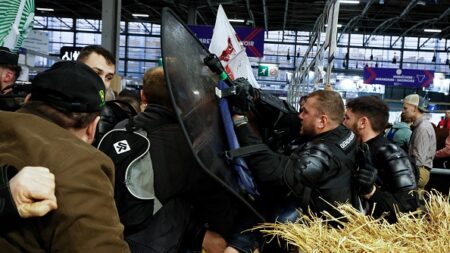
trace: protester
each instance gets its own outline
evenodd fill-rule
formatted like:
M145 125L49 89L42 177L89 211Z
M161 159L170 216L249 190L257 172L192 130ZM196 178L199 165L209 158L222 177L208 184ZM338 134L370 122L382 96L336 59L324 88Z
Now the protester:
M116 60L114 56L106 49L99 45L90 45L83 48L78 56L77 61L84 63L93 69L99 76L102 79L107 90L110 89L111 82L113 78L116 71L115 68Z
M445 117L442 117L440 121L439 122L437 127L439 128L443 128L450 129L450 110L446 110L445 113Z
M388 140L396 144L402 148L407 152L408 152L410 139L412 134L412 130L411 130L410 126L412 122L406 119L403 113L401 113L400 118L400 122L395 122L392 127L388 130L387 131L385 135Z
M57 208L57 203L55 193L55 183L54 174L51 173L48 168L27 166L18 172L15 167L5 165L0 167L0 218L10 218L11 215L23 218L36 217L42 216Z
M148 187L154 187L154 199L137 197L128 186L129 183L136 189L143 183L138 180L129 180L128 184L123 184L124 179L118 178L116 182L116 202L122 222L125 226L125 238L129 244L132 252L179 252L188 249L196 252L204 248L208 253L223 252L227 243L224 238L232 232L234 226L237 210L234 202L226 191L201 168L192 153L176 117L162 67L147 70L144 76L141 97L142 103L147 104L145 110L133 118L133 129L143 129L150 142L149 150L151 159L133 167L143 167L146 171L151 170L153 174L153 184ZM130 125L130 120L117 124L116 129L105 135L99 145L100 150L109 150L112 145L123 138L109 140L109 135ZM111 157L117 165L127 157L132 157L133 147L138 144L128 142L132 149L125 155L118 155L113 150ZM117 176L125 174L118 171ZM132 167L125 164L126 168Z
M12 91L12 86L20 75L21 71L21 67L18 64L18 55L11 52L8 48L4 47L0 47L0 94L6 94Z
M129 252L128 246L123 239L123 227L120 223L114 202L113 191L114 168L111 160L91 146L99 118L99 112L104 104L105 87L102 81L94 71L83 63L67 62L58 62L46 71L37 75L32 83L32 92L28 103L17 112L0 112L0 120L2 124L0 131L0 163L20 168L31 165L47 167L55 177L58 208L43 217L29 220L11 219L4 221L0 227L0 248L6 252Z

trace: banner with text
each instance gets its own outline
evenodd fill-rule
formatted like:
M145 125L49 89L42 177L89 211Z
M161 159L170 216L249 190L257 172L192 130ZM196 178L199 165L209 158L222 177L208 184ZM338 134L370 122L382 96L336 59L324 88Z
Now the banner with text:
M434 71L427 70L407 69L381 68L377 68L365 67L364 70L364 83L369 84L379 84L393 86L399 86L415 88L429 87L433 83L434 75Z
M246 48L246 52L249 57L257 57L261 58L264 54L264 28L234 27L235 30L239 39ZM189 25L189 27L206 48L208 48L212 38L214 26L200 25Z

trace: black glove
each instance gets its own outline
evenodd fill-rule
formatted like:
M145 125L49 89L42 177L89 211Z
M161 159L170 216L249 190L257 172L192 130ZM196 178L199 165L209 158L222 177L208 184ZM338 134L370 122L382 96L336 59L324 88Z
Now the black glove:
M372 164L370 156L370 152L369 148L367 144L364 143L360 145L357 156L357 160L359 168L355 176L359 187L359 195L365 195L371 193L373 189L375 182L377 178L377 170Z
M228 96L228 102L230 106L230 110L235 114L245 115L249 112L255 96L257 92L245 78L238 78L232 82L236 85L232 87L235 91L235 94Z

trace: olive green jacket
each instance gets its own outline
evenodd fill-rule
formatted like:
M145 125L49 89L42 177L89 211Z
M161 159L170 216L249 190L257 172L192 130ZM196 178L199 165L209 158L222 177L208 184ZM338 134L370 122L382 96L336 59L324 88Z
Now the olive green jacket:
M12 165L19 169L25 166L43 166L49 168L55 177L58 208L41 218L15 219L1 220L0 225L0 252L94 252L98 253L129 252L128 246L123 239L123 227L120 222L114 201L114 169L112 161L105 155L90 145L77 138L74 134L43 118L24 112L0 112L0 163Z

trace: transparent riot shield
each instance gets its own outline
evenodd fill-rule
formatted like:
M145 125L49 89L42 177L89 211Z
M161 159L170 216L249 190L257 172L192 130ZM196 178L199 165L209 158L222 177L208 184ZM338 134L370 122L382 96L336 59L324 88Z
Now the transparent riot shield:
M217 181L225 187L263 220L263 216L255 209L256 203L252 197L242 189L237 182L236 175L225 158L224 154L228 147L219 109L219 100L214 91L220 81L216 74L212 73L204 63L204 58L209 55L208 51L192 33L169 8L165 8L162 13L161 42L163 64L167 84L172 97L173 104L180 123L193 152L203 169Z

